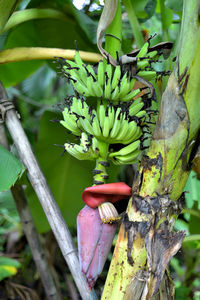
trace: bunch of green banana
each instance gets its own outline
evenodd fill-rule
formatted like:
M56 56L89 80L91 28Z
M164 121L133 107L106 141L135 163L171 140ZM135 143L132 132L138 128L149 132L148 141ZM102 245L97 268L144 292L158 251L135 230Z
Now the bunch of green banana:
M93 142L93 140L91 145L91 141L89 141L88 135L84 132L82 132L80 140L80 145L72 143L66 143L64 144L65 148L66 151L71 155L80 160L95 160L97 157L98 159L98 147L94 148Z
M65 75L71 82L76 92L86 97L100 97L114 102L119 101L126 102L132 100L140 91L139 89L132 91L134 87L136 80L132 75L130 71L124 73L123 69L123 65L119 63L116 67L112 66L108 61L106 62L100 61L96 70L90 65L85 65L82 60L77 50L73 61L66 60L66 65L62 66ZM156 76L156 72L151 70L150 67L151 62L157 57L158 53L156 50L148 53L149 43L150 42L146 42L139 52L135 58L136 63L136 70L134 75L139 76L146 80L153 80Z
M131 164L135 163L138 157L141 152L140 147L140 140L135 140L135 141L124 147L118 151L116 152L112 152L109 154L109 158L114 164L119 165L127 164Z
M82 131L101 141L111 144L121 143L122 144L127 144L138 138L142 135L142 132L139 125L136 121L146 115L146 110L141 110L144 105L140 97L135 101L124 111L123 106L115 106L111 105L107 106L105 102L102 102L99 106L97 111L94 109L90 110L86 102L82 99L74 97L72 99L72 104L64 109L63 113L64 121L61 121L61 124L74 134L80 136ZM71 150L74 152L74 149Z

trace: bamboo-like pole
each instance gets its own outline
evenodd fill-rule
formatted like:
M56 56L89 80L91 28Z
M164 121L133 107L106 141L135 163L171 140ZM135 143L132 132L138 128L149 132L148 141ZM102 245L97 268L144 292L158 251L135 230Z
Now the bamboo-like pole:
M10 188L20 217L24 232L29 244L33 257L35 263L45 290L46 295L49 300L57 300L61 299L58 291L54 282L46 257L38 236L32 217L30 210L28 206L25 194L21 185L16 184ZM5 130L3 123L0 123L0 142L5 148L9 149L9 146ZM1 92L0 95L1 97Z
M27 169L27 173L30 181L36 193L45 213L54 234L58 243L62 253L67 263L78 289L81 295L82 299L86 300L92 299L96 299L96 296L93 290L91 291L89 290L86 279L82 273L80 269L79 263L77 255L77 251L74 244L68 228L59 209L46 180L42 172L25 133L14 109L9 109L6 113L5 123L15 144L18 151L19 156L21 160ZM5 91L2 85L0 85L1 89L4 90L4 95L6 95ZM3 100L8 100L7 96Z

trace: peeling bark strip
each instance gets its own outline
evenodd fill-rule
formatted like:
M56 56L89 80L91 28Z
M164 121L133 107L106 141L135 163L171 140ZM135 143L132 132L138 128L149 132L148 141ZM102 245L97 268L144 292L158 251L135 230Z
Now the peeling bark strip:
M133 279L133 287L129 286L128 289L135 289L134 295L140 295L144 299L150 299L157 292L170 259L175 255L180 248L183 240L185 236L185 232L180 231L178 232L173 232L173 226L176 219L172 216L179 214L183 206L184 193L177 202L171 201L168 195L159 195L155 197L142 197L136 194L133 194L132 201L133 208L142 215L145 215L147 221L130 221L127 213L125 215L123 221L128 240L127 249L127 258L130 265L134 266L134 262L132 256L132 248L134 240L139 236L145 240L145 246L147 253L147 259L146 266L137 275L137 288L136 285L136 281ZM138 289L143 290L143 292L136 291ZM142 279L143 283L140 283Z
M133 294L134 296L134 300L145 300L149 299L147 295L148 290L147 289L146 283L147 275L145 271L139 271L133 278L126 290L126 293L123 299L124 300L133 300ZM172 281L167 270L166 269L165 275L164 273L163 279L160 285L159 289L157 293L151 297L151 300L174 300L175 289Z

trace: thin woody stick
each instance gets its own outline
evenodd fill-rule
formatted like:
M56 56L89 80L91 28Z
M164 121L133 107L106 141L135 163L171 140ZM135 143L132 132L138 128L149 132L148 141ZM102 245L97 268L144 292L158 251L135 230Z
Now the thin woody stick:
M58 291L57 290L51 273L45 256L44 250L43 250L32 218L23 189L21 185L15 185L11 189L12 194L15 201L20 218L23 226L24 232L28 241L33 257L39 273L48 299L51 300L59 300L61 299ZM4 125L1 122L0 127L0 142L5 148L9 149L9 146L5 131Z
M85 278L80 269L77 255L77 251L75 247L69 231L61 213L49 187L46 180L34 155L29 142L14 109L10 108L6 113L5 123L17 148L20 158L27 169L29 179L38 197L54 234L58 243L62 253L68 265L70 270L81 296L84 300L91 299L97 299L94 291L90 291ZM4 100L8 100L4 89L1 84L0 86L4 93Z

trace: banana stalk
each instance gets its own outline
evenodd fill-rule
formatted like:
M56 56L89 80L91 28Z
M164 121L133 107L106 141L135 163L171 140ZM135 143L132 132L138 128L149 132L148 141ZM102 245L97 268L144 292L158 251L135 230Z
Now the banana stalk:
M171 257L178 251L184 238L184 232L173 233L172 227L181 209L182 193L190 171L190 164L197 149L196 140L200 125L200 103L199 99L200 71L199 65L200 57L200 26L198 20L199 1L195 0L191 3L185 0L181 33L176 64L168 82L167 87L162 97L160 113L156 127L148 153L143 158L138 178L133 187L133 195L129 203L128 208L121 226L113 257L101 300L108 299L132 299L136 300L143 299L155 299L159 296L163 299L174 299L173 284L166 269Z

